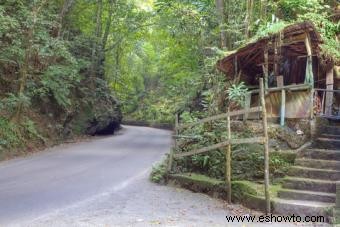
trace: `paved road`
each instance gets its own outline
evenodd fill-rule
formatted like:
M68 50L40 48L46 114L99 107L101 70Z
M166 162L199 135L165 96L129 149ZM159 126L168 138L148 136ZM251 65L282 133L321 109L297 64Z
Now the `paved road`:
M44 214L99 195L120 188L125 187L136 178L146 172L155 161L159 160L169 150L171 142L169 131L147 128L126 126L116 136L102 138L88 142L57 147L30 157L8 161L0 164L0 225L9 224L13 221L18 222L38 217Z
M0 226L140 226L159 225L176 226L221 225L225 224L225 215L248 212L239 206L228 207L228 213L224 202L212 199L204 195L176 188L156 185L148 181L148 175L152 164L161 159L170 148L171 142L169 131L140 127L125 126L119 134L111 137L106 137L84 142L56 147L29 157L17 159L0 163Z

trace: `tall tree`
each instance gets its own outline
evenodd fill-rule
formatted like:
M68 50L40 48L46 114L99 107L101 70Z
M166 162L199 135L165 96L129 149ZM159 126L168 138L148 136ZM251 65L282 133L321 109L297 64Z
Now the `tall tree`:
M227 45L227 39L226 28L225 11L225 4L224 0L215 0L217 15L218 15L218 19L220 27L220 48L222 49L226 49Z
M57 37L60 37L61 35L62 28L64 20L64 18L70 10L73 5L75 1L76 0L64 0L64 2L61 10L60 11L60 12L58 16L58 24L57 33Z
M250 32L251 26L253 22L253 16L254 4L253 0L246 0L247 2L247 6L245 22L245 36L247 40L250 36Z
M103 0L96 0L96 5L95 24L94 31L93 42L91 60L91 66L90 79L93 89L96 86L95 79L99 71L99 67L102 67L98 65L99 61L98 62L99 51L101 43L102 27L103 4Z
M29 16L30 22L24 32L25 36L23 41L25 50L24 54L24 58L20 65L19 70L19 84L18 93L17 98L18 96L18 101L15 113L12 117L11 121L17 122L21 120L21 114L23 109L24 101L24 97L27 84L27 79L29 75L30 63L32 53L32 49L34 44L35 32L36 26L38 19L40 13L47 2L47 0L43 0L39 2L34 2L33 1L31 11Z

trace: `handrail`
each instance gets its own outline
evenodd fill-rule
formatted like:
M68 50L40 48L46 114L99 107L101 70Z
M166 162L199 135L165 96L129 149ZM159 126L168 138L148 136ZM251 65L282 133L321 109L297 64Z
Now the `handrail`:
M340 90L336 90L326 89L322 89L317 88L313 89L316 91L320 91L331 92L335 92L340 93Z
M229 117L235 116L242 115L246 113L254 113L263 111L261 106L257 106L259 107L255 107L247 109L239 110L227 113L225 113L217 115L210 117L205 118L192 123L183 124L179 125L178 126L176 129L179 130L192 127L200 124L212 121L223 119Z
M200 149L194 150L187 152L174 154L174 158L178 158L183 157L200 154L203 153L220 148L228 145L247 144L252 144L256 143L261 144L265 143L265 137L255 137L253 138L234 139L232 139L221 142L217 144L206 147Z
M292 91L303 90L311 89L312 87L310 85L306 84L297 84L293 85L289 85L280 87L275 87L269 88L264 91L268 92L272 92L284 90L288 90ZM260 91L260 89L255 89L257 90L251 90L248 92L252 94L255 93L259 93Z

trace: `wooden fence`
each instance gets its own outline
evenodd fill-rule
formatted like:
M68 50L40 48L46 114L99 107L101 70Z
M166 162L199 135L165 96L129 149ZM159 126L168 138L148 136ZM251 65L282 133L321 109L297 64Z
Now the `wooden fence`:
M181 124L179 122L179 117L180 116L176 115L175 129L175 149L172 150L170 154L168 166L168 171L171 172L172 171L173 161L175 159L200 154L217 149L225 147L226 149L225 156L226 154L226 179L228 198L228 202L231 203L231 196L232 192L231 185L231 145L240 144L249 144L258 143L264 145L264 170L265 168L264 176L265 190L266 206L266 210L269 214L271 210L270 204L269 187L269 154L267 120L267 116L265 104L265 92L263 80L261 77L260 82L260 87L259 94L261 106L251 108L247 108L243 110L239 110L225 113L205 118L193 123ZM183 137L179 135L181 130L190 128L194 126L213 121L219 120L226 119L227 121L227 139L217 144L190 151L189 152L177 153L175 152L177 147L177 139ZM249 138L237 139L231 139L231 133L230 118L234 116L242 115L246 115L250 113L255 113L257 112L262 113L263 133L262 137Z

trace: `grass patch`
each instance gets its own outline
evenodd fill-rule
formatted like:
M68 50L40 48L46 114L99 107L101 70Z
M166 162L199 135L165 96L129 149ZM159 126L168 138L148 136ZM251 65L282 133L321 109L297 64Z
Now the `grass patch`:
M173 174L168 177L177 183L181 186L196 192L201 192L209 194L214 194L216 193L222 195L223 198L227 193L227 187L225 181L220 180L209 177L204 175L193 173L187 173L183 174ZM260 199L258 200L264 199L265 195L264 189L264 185L259 183L243 180L245 181L232 181L232 197L234 201L242 202L250 197ZM281 185L270 185L270 198L277 198L278 190L281 189Z

